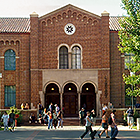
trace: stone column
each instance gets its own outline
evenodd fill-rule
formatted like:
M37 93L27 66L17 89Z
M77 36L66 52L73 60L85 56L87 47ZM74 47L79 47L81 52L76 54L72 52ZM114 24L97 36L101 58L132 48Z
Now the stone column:
M60 93L60 107L62 110L63 104L63 93Z
M78 93L78 110L80 110L80 105L81 103L80 96L82 94Z
M68 52L68 59L69 69L71 69L72 68L71 63L71 52Z
M100 116L101 104L100 100L100 96L102 93L102 91L98 91L98 93L96 93L96 112L97 116Z

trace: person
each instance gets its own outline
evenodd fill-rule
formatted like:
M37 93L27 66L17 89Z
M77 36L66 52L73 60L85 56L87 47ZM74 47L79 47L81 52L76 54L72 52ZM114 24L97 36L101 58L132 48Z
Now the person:
M118 130L116 122L115 113L116 115L116 110L113 110L111 114L112 123L110 124L111 128L111 140L116 140L115 136L116 137L118 133Z
M55 108L52 102L51 102L49 106L49 107L48 111L52 111L51 112L53 115L53 110L55 110Z
M29 106L27 102L24 109L29 109Z
M39 101L39 114L43 115L43 110L44 110L43 106Z
M95 120L96 115L94 109L92 109L91 112L91 118L92 122L94 122L95 125L96 118Z
M60 109L58 105L56 103L55 105L55 110L57 114L58 114L58 113Z
M8 130L8 126L9 116L6 111L5 111L1 118L1 122L3 120L4 127L4 131Z
M10 127L11 125L10 131L13 132L14 132L15 120L15 115L14 110L11 111L13 112L9 114L10 122Z
M31 115L29 119L29 123L37 123L36 117L35 117L34 113L31 113Z
M51 125L51 129L53 127L52 124L53 119L53 115L52 114L50 110L48 113L48 128L49 130Z
M22 102L21 107L22 111L24 108L24 104Z
M90 113L91 112L87 111L86 122L85 127L86 125L86 131L80 136L81 140L83 139L86 134L90 131L91 134L92 132L91 124L93 124L93 122L92 122L90 117ZM91 140L95 140L95 137L91 137Z
M37 119L39 119L39 123L42 124L44 123L43 118L41 114L39 114L39 118Z
M83 107L79 112L80 124L82 126L84 126L84 122L85 114L85 109Z
M126 113L127 113L127 120L128 126L131 130L132 129L133 123L133 111L130 106L129 108Z
M113 105L114 104L110 103L109 108L112 109L113 109Z
M44 125L47 125L48 124L48 120L49 116L48 117L48 113L47 111L44 115Z
M102 114L106 111L107 111L108 107L105 105L107 104L103 105Z
M58 129L60 125L61 122L61 128L63 128L63 114L61 110L60 109L57 115L58 121Z
M135 105L136 108L140 108L140 105L138 101Z
M57 114L55 110L53 112L53 119L54 127L56 130L57 122Z
M101 124L104 129L104 131L103 129L99 135L98 133L98 135L100 139L102 135L105 131L106 135L106 138L110 138L108 134L108 127L107 120L108 120L106 116L106 111L105 111L102 116L102 120Z

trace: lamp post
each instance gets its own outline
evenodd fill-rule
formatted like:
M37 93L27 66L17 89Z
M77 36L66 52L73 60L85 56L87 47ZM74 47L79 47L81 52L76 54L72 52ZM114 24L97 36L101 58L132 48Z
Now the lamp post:
M132 109L134 109L134 103L133 98L133 94L132 95ZM136 75L135 74L135 73L131 71L130 72L130 76ZM133 92L133 85L131 85L132 91Z

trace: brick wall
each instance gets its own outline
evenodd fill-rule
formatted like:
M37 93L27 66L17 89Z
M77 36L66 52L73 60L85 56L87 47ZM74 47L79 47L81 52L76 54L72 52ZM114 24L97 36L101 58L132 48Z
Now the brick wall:
M110 64L111 72L111 90L110 88L111 95L110 99L114 106L115 107L125 107L125 96L124 92L125 94L124 84L123 80L122 75L123 74L125 69L124 68L124 57L120 57L122 56L120 51L119 51L117 46L118 46L119 41L118 32L112 31L110 33L110 46L111 60L110 58L111 66Z
M20 105L22 102L25 103L27 102L30 103L30 92L29 73L29 34L18 34L14 33L12 34L0 34L0 73L2 73L1 84L1 108L4 108L4 86L7 85L15 85L16 87L16 107L20 109ZM4 70L4 54L8 49L12 49L15 51L16 55L16 70L14 71L10 71Z

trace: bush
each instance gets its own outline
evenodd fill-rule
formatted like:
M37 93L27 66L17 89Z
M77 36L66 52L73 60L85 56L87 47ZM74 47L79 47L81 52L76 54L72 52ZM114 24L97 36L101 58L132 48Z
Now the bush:
M17 118L16 118L18 125L21 123L22 119L21 111L19 110L14 106L13 106L9 108L11 109L7 111L7 115L8 114L12 113L12 110L14 110L14 113L20 116Z

